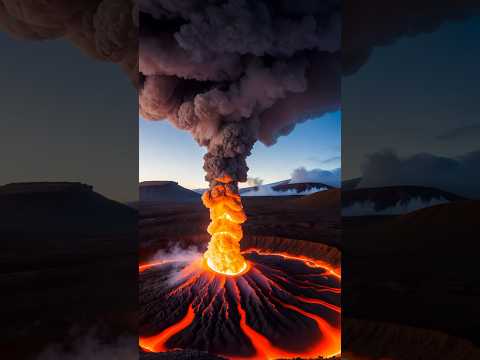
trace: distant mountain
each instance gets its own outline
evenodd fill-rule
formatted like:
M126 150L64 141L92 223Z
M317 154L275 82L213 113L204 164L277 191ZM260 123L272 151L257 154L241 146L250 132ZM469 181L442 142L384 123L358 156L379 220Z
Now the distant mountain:
M299 167L292 172L291 181L293 183L304 183L308 182L321 183L329 185L335 187L340 187L341 183L341 168L337 168L330 170L324 170L319 168L308 170L303 167Z
M176 182L172 181L146 181L140 183L139 198L141 202L177 202L182 203L200 201L200 194L194 191L185 188L181 186Z
M390 187L367 188L362 188L351 190L342 189L342 216L349 216L386 215L395 215L408 213L420 209L430 207L435 205L464 200L464 198L448 192L433 188L414 186L388 186Z
M291 180L285 180L279 182L240 189L240 194L243 196L293 196L307 195L315 193L321 191L323 191L334 188L323 183L315 182L310 182L296 183Z
M59 232L68 231L74 228L83 231L119 231L128 226L136 223L136 211L125 205L109 199L95 192L92 186L76 182L33 182L29 183L12 183L0 187L0 230L15 231L20 228L23 232Z
M362 179L361 177L351 179L342 181L341 186L342 190L352 190L356 188L358 186Z

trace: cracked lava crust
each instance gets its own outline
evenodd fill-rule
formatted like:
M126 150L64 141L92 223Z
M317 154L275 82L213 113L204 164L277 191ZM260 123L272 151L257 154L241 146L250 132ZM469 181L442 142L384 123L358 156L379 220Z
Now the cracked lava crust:
M232 359L275 359L329 357L340 354L340 323L341 319L340 298L340 275L325 263L304 257L250 248L242 253L249 265L243 272L234 276L220 274L211 270L202 256L192 262L170 260L147 264L140 266L140 347L146 352L163 352L176 349L193 349L206 351Z

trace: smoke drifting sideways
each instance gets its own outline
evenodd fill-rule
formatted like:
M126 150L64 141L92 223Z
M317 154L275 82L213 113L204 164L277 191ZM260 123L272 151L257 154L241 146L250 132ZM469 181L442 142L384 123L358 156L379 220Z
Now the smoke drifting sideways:
M393 151L388 149L371 154L363 166L363 177L358 187L373 187L407 185L416 185L421 184L424 186L431 187L450 192L471 199L480 199L480 150L473 151L456 157L446 157L425 153L421 153L406 157L400 157Z
M365 64L376 47L387 46L404 37L413 37L421 34L434 32L445 22L462 21L469 17L480 15L480 2L476 0L426 0L422 1L412 0L393 0L389 1L379 0L366 0L362 1L352 0L344 0L342 7L343 22L342 33L342 66L344 75L353 75ZM408 57L408 52L404 55Z
M21 0L0 0L0 30L5 31L15 38L41 41L61 38L69 40L89 56L99 60L117 63L126 71L134 84L138 86L138 12L135 6L135 0L47 0L43 1Z
M340 102L340 0L321 1L215 0L168 1L139 0L139 28L140 114L145 120L168 120L176 127L190 132L198 144L208 149L204 159L204 169L210 186L217 184L216 180L228 176L234 184L247 181L246 159L257 139L267 145L273 145L279 136L289 134L297 123L338 109Z
M108 360L112 359L119 360L126 360L138 358L138 337L124 335L119 337L113 341L108 341L102 338L101 328L92 328L86 334L80 335L77 334L74 341L68 349L60 344L51 344L38 355L34 360L81 360L85 359L104 360ZM73 327L71 333L66 336L73 336L75 332Z

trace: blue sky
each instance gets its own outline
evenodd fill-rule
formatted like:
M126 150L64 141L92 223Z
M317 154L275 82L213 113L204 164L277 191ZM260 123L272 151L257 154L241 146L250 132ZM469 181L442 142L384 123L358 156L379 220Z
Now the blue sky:
M249 176L262 178L265 183L288 179L293 170L302 166L308 169L316 168L329 169L340 167L341 131L341 112L335 112L310 120L298 125L288 136L280 137L275 145L268 147L258 142L254 146L252 155L246 160L250 169ZM139 173L140 181L153 180L172 180L187 188L200 188L208 186L204 180L203 161L202 157L207 150L198 146L189 133L176 129L166 121L152 122L139 119Z

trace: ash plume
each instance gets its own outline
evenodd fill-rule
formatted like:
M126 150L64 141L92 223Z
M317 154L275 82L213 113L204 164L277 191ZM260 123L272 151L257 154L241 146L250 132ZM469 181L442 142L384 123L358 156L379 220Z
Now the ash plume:
M107 61L120 64L130 77L134 83L137 83L138 75L138 13L135 6L135 0L50 0L42 1L20 0L0 0L0 29L19 39L40 40L45 40L63 38L71 41L84 52L90 56L103 61Z
M139 63L141 82L139 99L141 117L150 120L168 120L176 127L190 132L199 145L207 147L208 151L204 158L204 167L207 181L214 186L216 179L229 176L234 183L247 181L247 168L246 159L257 139L268 145L274 144L279 136L288 134L297 123L336 110L339 106L340 67L338 62L340 41L340 1L334 0L321 2L299 1L293 6L289 1L247 0L184 1L140 0L139 5L140 14Z
M342 66L344 75L350 75L355 73L365 64L376 47L387 46L404 37L412 37L422 34L434 32L443 24L450 21L462 21L467 18L480 14L480 3L476 0L426 0L422 1L408 0L393 0L389 1L375 0L358 1L354 0L344 0L342 8L343 21L342 36Z

